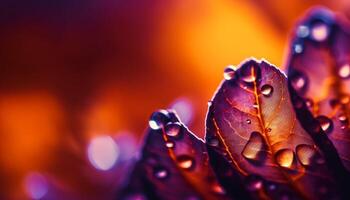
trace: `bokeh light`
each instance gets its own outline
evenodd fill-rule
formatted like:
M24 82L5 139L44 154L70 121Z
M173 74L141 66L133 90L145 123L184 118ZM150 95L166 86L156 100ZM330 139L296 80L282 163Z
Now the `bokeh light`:
M26 192L28 196L32 199L38 200L41 199L47 194L48 190L48 185L47 181L44 176L39 173L35 172L32 172L26 176L24 183Z
M119 157L119 148L111 136L98 136L94 138L93 138L88 146L87 151L88 156L89 160L93 166L97 169L105 171L111 169L114 165Z

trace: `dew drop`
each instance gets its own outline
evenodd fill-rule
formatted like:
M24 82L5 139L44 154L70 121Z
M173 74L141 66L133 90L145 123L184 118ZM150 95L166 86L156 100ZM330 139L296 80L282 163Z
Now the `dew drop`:
M315 119L317 119L319 123L322 130L326 133L330 133L333 129L333 124L332 120L325 116L319 116Z
M310 32L309 28L307 27L309 26L302 25L298 27L297 32L297 36L303 38L309 37L308 36Z
M303 144L296 146L296 154L298 159L302 165L307 166L311 165L312 164L312 160L315 156L316 154L316 150L313 146L304 144Z
M187 155L180 155L182 156L178 156L177 159L178 164L181 168L190 170L191 169L194 167L194 159L191 157Z
M241 67L240 74L240 76L243 81L247 83L252 83L257 80L259 79L260 75L260 69L255 61L250 61L246 63Z
M298 43L294 44L294 48L293 46L294 53L299 54L303 52L303 46L304 45Z
M175 143L172 141L167 141L166 143L166 147L169 148L174 148L175 147Z
M222 188L217 182L215 182L212 187L212 190L214 193L222 195L226 193L224 189L223 190L223 186Z
M312 108L313 106L314 105L312 100L310 99L305 99L306 106L309 108Z
M257 164L261 164L265 157L266 156L263 150L264 150L265 146L264 140L261 135L261 133L255 131L253 132L252 132L249 139L242 152L242 156L247 159L251 161L257 162Z
M339 121L344 122L348 119L347 118L345 114L342 114L338 116Z
M230 67L229 65L226 69L225 67L224 73L224 77L226 80L230 80L233 79L234 75L235 75L235 71L234 67L230 65Z
M158 166L160 167L156 167L154 168L154 172L153 172L155 177L159 179L164 179L168 177L169 173L166 168L162 167Z
M164 110L160 110L158 111L153 113L150 118L149 121L149 125L151 129L156 130L163 128L165 123L169 120L169 115L168 111Z
M247 124L251 124L251 120L249 119L247 119L246 122Z
M306 76L299 72L296 72L292 77L291 79L293 88L298 91L299 91L303 90L306 86L307 82L307 80Z
M349 64L345 64L341 66L338 71L338 75L342 78L346 79L350 77L350 66Z
M181 124L179 122L175 122L173 123L172 122L168 123L165 127L165 133L169 136L174 137L178 137L181 131Z
M276 160L277 164L281 166L281 167L290 168L291 168L294 160L294 152L292 150L288 149L281 149L283 150L279 150L276 154Z
M329 34L329 29L328 25L322 22L318 22L312 26L311 33L312 38L316 41L321 42L327 39L327 38Z
M263 186L263 180L258 176L254 175L250 175L246 178L245 182L246 182L247 189L250 191L255 191L260 190Z
M270 85L266 84L267 85L263 85L261 88L261 93L266 97L270 97L272 95L273 91L273 87Z
M207 143L211 146L218 146L219 145L219 141L216 137L212 137L207 139Z

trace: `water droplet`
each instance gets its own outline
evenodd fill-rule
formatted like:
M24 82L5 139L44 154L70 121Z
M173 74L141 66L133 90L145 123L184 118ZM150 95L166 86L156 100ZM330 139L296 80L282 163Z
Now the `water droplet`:
M247 83L253 83L253 82L258 80L260 76L260 69L258 65L259 64L254 61L248 61L242 66L240 72L240 76L243 81Z
M316 154L316 150L313 146L304 144L303 144L296 146L296 154L298 159L302 165L307 166L311 165L313 161L312 159L314 159Z
M342 114L338 116L338 118L341 122L345 122L347 119L346 115L344 114Z
M167 141L166 143L166 147L170 148L174 148L175 147L175 143L172 141Z
M270 128L266 128L267 133L268 132L271 132L273 130Z
M213 102L212 101L208 101L208 106L211 106Z
M247 124L251 124L251 120L249 119L247 119L246 122Z
M182 156L178 156L177 159L178 164L181 168L185 169L189 169L189 170L193 168L194 166L194 159L191 157L187 155L180 155Z
M350 77L350 66L349 64L345 64L341 66L338 71L338 75L342 78L346 79Z
M263 181L260 176L254 175L249 175L246 179L245 181L247 186L247 189L250 191L255 191L260 190L263 186Z
M317 119L319 123L322 130L326 133L330 133L333 129L333 124L332 120L325 116L319 116L315 119Z
M219 141L215 136L207 139L207 143L211 146L218 146L219 145Z
M294 48L293 46L294 53L299 54L303 52L303 46L304 45L298 43L294 44Z
M288 149L281 149L283 150L279 150L276 154L276 160L277 164L281 166L281 167L290 168L291 168L294 161L294 152L292 150Z
M154 130L157 130L163 128L165 123L169 120L169 115L168 111L164 110L160 110L158 111L153 113L150 118L149 123L150 128Z
M263 160L264 160L266 156L266 152L264 151L266 147L265 146L265 142L261 134L262 133L257 132L253 131L255 132L252 132L249 139L242 152L242 156L250 161L252 161L256 163L257 164L261 164Z
M159 166L157 167L155 167L153 171L155 177L159 179L164 179L168 177L169 173L166 168Z
M329 29L328 25L322 22L318 22L313 25L311 31L311 35L313 39L319 42L326 40L329 34Z
M223 190L223 186L222 188L217 182L215 182L212 187L212 190L214 193L222 195L226 193L224 189Z
M270 85L266 84L267 85L263 85L261 88L261 93L266 97L270 97L272 95L273 91L273 87Z
M165 128L165 133L169 136L174 137L178 137L180 135L181 129L181 124L179 122L175 122L173 123L168 123Z
M312 108L313 106L313 101L310 99L305 99L305 102L308 108Z
M297 30L297 36L303 38L309 37L308 36L310 32L309 28L308 27L304 25L300 25Z
M293 74L291 78L292 85L295 90L299 92L305 89L307 84L307 79L305 75L299 72L295 72L294 76Z
M229 65L226 69L225 67L224 73L224 77L226 80L230 80L233 79L234 75L235 75L235 71L234 67L230 65L230 67Z
M258 108L259 108L258 104L256 102L255 104L254 102L253 107L257 109Z

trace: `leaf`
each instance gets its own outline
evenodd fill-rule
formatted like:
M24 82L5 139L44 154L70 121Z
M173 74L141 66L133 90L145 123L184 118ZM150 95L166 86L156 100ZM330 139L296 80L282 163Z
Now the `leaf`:
M309 109L318 120L323 130L336 148L345 167L350 171L350 131L348 118L350 117L350 52L350 24L345 23L331 12L323 9L317 9L310 12L305 19L300 22L297 27L293 36L292 46L299 45L302 51L298 52L292 51L287 64L291 84L298 94L304 98L307 103Z
M185 127L174 113L170 111L161 110L153 113L149 121L150 127L147 132L141 158L137 163L132 173L133 177L130 179L129 184L122 194L124 199L130 199L135 196L147 197L147 199L163 199L167 200L178 199L227 199L225 192L216 180L214 173L208 163L208 155L206 151L206 147L202 140L198 138Z
M248 60L237 69L226 69L224 75L225 79L214 96L209 107L206 124L207 128L206 137L206 142L210 151L215 151L219 155L224 155L226 162L230 164L234 171L238 172L245 183L247 189L260 199L280 199L286 197L307 199L338 198L340 194L337 188L338 184L327 164L324 156L310 135L303 128L296 115L288 89L288 83L285 75L275 67L265 61ZM223 177L221 170L212 163L218 178ZM217 159L210 154L210 159Z

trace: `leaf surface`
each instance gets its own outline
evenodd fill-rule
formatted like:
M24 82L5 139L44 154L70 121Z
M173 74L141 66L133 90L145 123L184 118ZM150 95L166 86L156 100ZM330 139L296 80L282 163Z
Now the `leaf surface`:
M333 174L328 168L323 154L316 145L312 137L304 129L299 122L289 93L287 80L285 74L275 67L265 61L247 60L237 69L225 69L225 78L211 102L206 121L207 130L206 135L206 142L209 148L224 156L226 161L242 178L246 183L246 188L253 191L260 199L279 199L284 197L308 199L337 198L339 194ZM222 177L219 169L214 166L218 177Z
M350 129L349 125L350 109L350 28L350 24L327 10L323 9L315 9L308 14L297 26L293 34L292 49L287 63L288 69L288 75L290 78L291 84L299 96L303 97L307 104L309 109L313 115L319 122L323 130L334 145L338 152L344 166L350 171ZM300 51L295 51L296 46L300 46Z
M205 144L185 127L179 120L177 116L171 111L163 110L153 113L150 119L150 127L147 131L145 142L140 160L138 161L132 174L134 174L129 183L122 196L126 199L130 198L136 195L146 197L149 199L166 199L164 200L187 199L189 200L194 199L227 199L225 192L216 179L215 175L208 162L208 155Z

